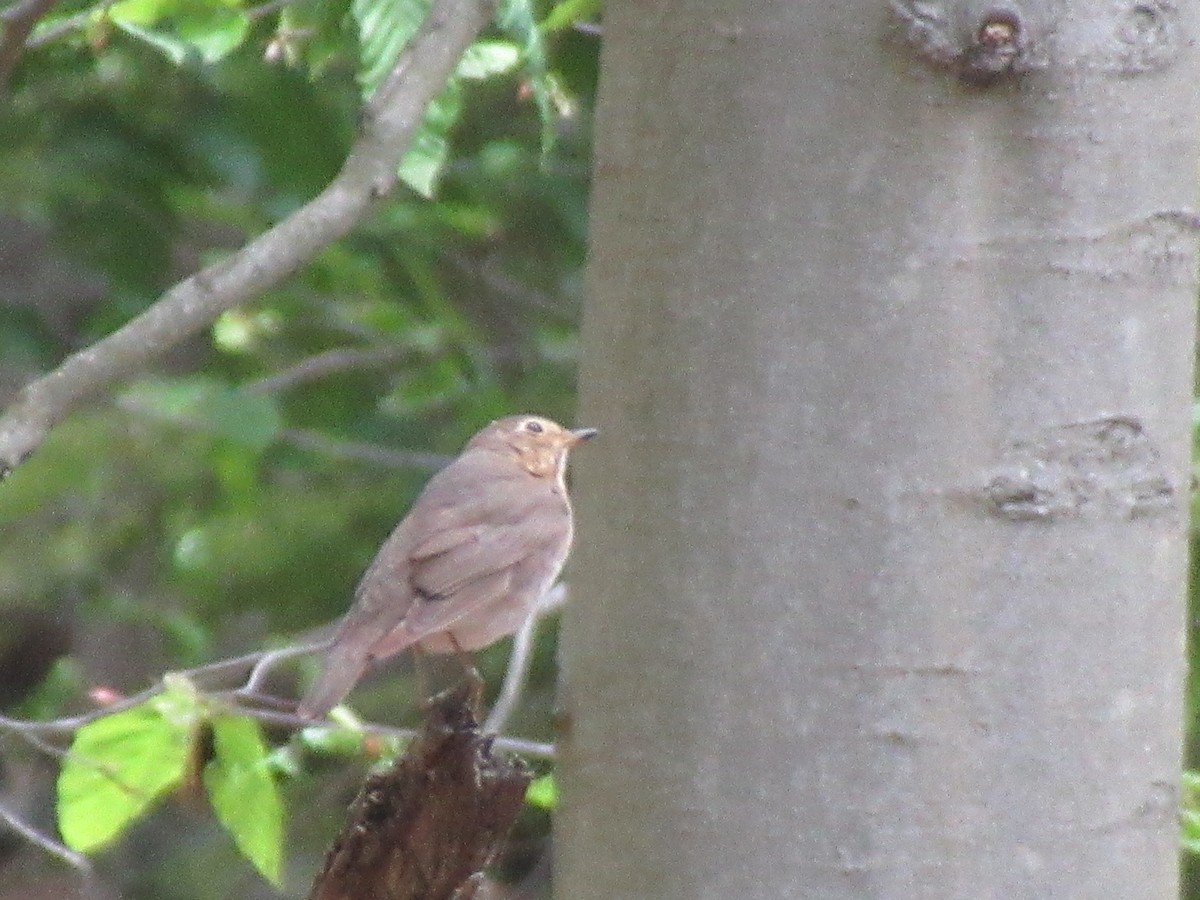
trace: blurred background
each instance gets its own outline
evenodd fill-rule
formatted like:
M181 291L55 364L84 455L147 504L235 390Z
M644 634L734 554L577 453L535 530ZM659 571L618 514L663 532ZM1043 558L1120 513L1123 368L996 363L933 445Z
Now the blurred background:
M168 671L307 637L345 611L358 576L426 480L478 427L501 415L530 410L573 423L577 327L583 290L592 113L599 47L594 2L516 4L537 32L491 30L488 40L512 42L524 61L481 79L462 79L423 170L349 236L252 304L229 313L146 372L71 416L0 490L0 713L44 719L93 707L88 693L132 694ZM126 322L177 281L263 231L313 197L335 174L354 138L370 56L368 23L389 11L422 9L420 0L302 0L253 4L233 0L78 2L47 3L19 58L0 47L0 404L7 404L24 383ZM199 796L181 790L96 860L101 896L190 900L279 896L238 852ZM300 765L281 781L286 811L285 893L303 894L372 759L300 754ZM52 835L56 760L0 732L0 803ZM0 827L0 900L70 896L78 879L68 867ZM509 731L538 741L552 739L555 647L552 623L540 631L530 686ZM531 806L518 825L499 873L535 897L544 883L549 814ZM355 691L353 703L365 719L411 724L414 687L402 660ZM478 655L494 692L507 661L508 641ZM278 671L271 688L292 697L307 671L302 661ZM1197 693L1194 675L1187 703L1189 767L1200 764L1193 724ZM1200 898L1200 870L1185 852L1186 896ZM1200 847L1200 814L1184 820L1190 846ZM1187 782L1184 801L1195 809L1200 782ZM267 736L286 745L288 731Z
M461 83L428 188L431 198L404 183L367 221L278 288L220 320L146 372L72 416L0 489L0 709L13 716L50 717L91 707L89 690L135 693L164 672L305 637L346 610L358 576L431 473L483 424L501 415L530 410L572 422L577 328L585 247L591 111L599 40L589 29L544 22L549 3L523 9L542 23L535 62ZM369 16L415 4L319 2L50 3L0 96L0 403L7 404L25 382L129 320L176 281L260 233L314 196L336 173L356 133ZM96 862L114 897L185 898L278 896L239 854L199 797L174 796ZM285 877L290 893L304 892L370 760L314 758L282 783L287 811ZM0 800L52 835L55 760L0 735ZM0 827L0 898L63 896L71 871ZM548 741L553 695L554 628L546 627L538 644L532 683L511 732ZM362 716L400 725L412 720L412 684L402 663L355 693ZM531 809L503 866L516 878L537 859L547 831L546 816ZM508 657L507 641L478 657L494 690ZM283 666L271 687L293 697L305 668ZM501 44L513 37L494 29L485 36Z

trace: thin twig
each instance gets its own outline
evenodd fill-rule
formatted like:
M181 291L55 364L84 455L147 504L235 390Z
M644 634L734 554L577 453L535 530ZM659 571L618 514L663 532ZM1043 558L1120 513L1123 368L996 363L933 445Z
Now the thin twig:
M158 695L163 689L160 684L98 709L81 714L43 721L21 720L0 715L0 729L16 732L27 732L37 734L70 734L82 727L101 718L132 708Z
M0 474L11 471L39 447L51 429L79 406L112 384L135 373L171 347L207 327L220 313L249 301L296 272L321 250L348 233L397 182L398 165L429 101L442 89L459 59L489 18L492 8L491 0L436 0L419 35L412 41L366 107L362 130L339 173L320 195L236 252L176 284L153 305L107 337L67 358L52 372L26 385L0 419Z
M4 806L0 804L0 819L14 831L30 842L89 876L93 873L90 861L84 856L74 851L35 828Z
M292 713L251 705L256 700L255 693L266 673L279 662L324 649L328 640L267 650L216 661L170 674L192 681L240 670L248 670L247 678L240 687L226 690L205 690L208 696L230 701L233 711L267 723L296 728L320 724ZM68 752L46 742L39 735L68 735L95 721L135 707L163 692L165 685L165 678L151 687L103 707L80 714L42 721L22 720L0 715L0 729L14 734L50 755L61 757ZM498 735L497 745L512 751L543 758L553 758L554 751L551 745ZM396 737L408 738L416 734L412 730L364 723L363 731ZM548 593L539 610L540 615L559 606L565 597L565 587L560 585Z
M306 655L327 648L330 642L323 641L316 643L286 647L267 652L255 663L244 685L240 690L244 693L249 694L258 691L265 677L276 663L302 655Z
M496 733L502 731L519 703L521 694L527 681L529 669L532 659L532 651L538 623L542 616L560 607L566 601L566 585L560 582L549 590L539 603L537 608L515 635L505 676L498 696L483 726L485 732Z
M387 468L428 470L435 471L443 467L452 460L453 456L417 451L396 450L369 443L336 440L312 430L294 428L281 430L275 437L280 440L302 449L332 458L368 463Z
M17 737L35 749L46 755L59 760L66 759L69 755L69 751L50 742L40 737L35 733L22 728L11 730Z
M556 748L552 743L537 742L504 736L495 736L493 745L500 749L526 756L548 760L554 760L556 756Z
M270 0L257 6L250 7L243 11L248 20L255 21L270 14L286 7L298 1L296 0Z
M9 81L24 51L26 39L38 21L51 10L57 0L22 0L6 8L0 16L0 23L3 27L3 32L0 36L0 94L7 91Z
M26 50L34 49L57 40L62 37L89 24L93 18L103 13L120 0L102 0L93 7L42 28L35 34L29 36L25 42Z
M252 392L266 394L277 393L307 382L317 380L339 372L390 366L412 355L411 349L398 346L385 346L367 349L351 348L338 348L310 356L281 371L247 384L244 389Z
M0 715L0 729L21 733L46 734L70 734L87 725L102 718L133 708L160 694L165 687L162 680L151 687L100 708L85 713L42 721L32 721L20 720ZM269 659L272 664L284 658L289 658L321 649L325 643L311 643L282 649L260 651L210 663L189 669L176 671L172 674L194 681L210 675L223 674L240 670L255 672L264 659Z
M211 696L231 701L237 713L267 724L289 728L334 727L322 722L301 717L293 713L258 707L250 707L239 704L239 691L217 692ZM494 735L495 746L506 751L542 759L555 759L555 746L551 744L502 735ZM371 734L394 739L411 740L419 733L415 728L388 726L375 723L363 723L360 730L365 734Z
M477 260L464 253L445 250L440 257L465 275L476 278L486 287L506 299L538 311L561 322L574 323L578 318L572 304L521 282L504 273L491 259Z
M483 726L485 731L495 733L503 729L518 704L527 677L539 618L536 613L530 616L514 636L508 667L498 696Z
M533 741L501 735L493 736L494 747L505 751L540 759L553 760L556 754L556 750L553 744ZM364 732L390 738L410 739L417 734L414 729L383 726L371 723L362 725Z

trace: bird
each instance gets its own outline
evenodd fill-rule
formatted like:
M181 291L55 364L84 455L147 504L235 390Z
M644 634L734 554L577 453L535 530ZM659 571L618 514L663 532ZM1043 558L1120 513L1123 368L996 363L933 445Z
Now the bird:
M598 434L595 428L570 429L538 415L516 415L494 420L471 438L459 456L430 480L409 511L380 548L356 588L353 603L325 649L320 674L297 706L297 715L308 720L322 718L348 695L372 663L412 648L424 653L461 654L482 648L520 629L560 574L573 541L573 513L564 479L570 450Z

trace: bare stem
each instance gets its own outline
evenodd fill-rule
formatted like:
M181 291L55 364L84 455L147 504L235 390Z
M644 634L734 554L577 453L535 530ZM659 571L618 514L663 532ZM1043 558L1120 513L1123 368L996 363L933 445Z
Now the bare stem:
M0 805L0 819L12 830L31 843L89 876L92 872L91 864L85 856L74 851L35 828L3 805Z
M176 284L148 309L105 338L65 359L55 370L25 386L0 418L0 474L11 471L39 447L51 428L63 420L71 411L115 382L136 373L169 348L205 328L223 312L251 300L298 270L323 248L347 234L397 182L397 168L428 102L443 88L456 63L489 18L492 6L490 0L436 0L423 28L367 105L361 133L350 151L340 172L316 198L233 254Z
M520 701L521 694L527 681L537 624L541 617L561 606L566 601L566 585L560 582L544 595L537 608L514 637L509 663L500 692L483 727L486 732L497 733L503 730Z

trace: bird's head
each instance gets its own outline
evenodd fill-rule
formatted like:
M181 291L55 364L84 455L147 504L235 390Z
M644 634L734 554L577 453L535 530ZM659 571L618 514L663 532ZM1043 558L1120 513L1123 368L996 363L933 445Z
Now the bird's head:
M563 477L569 451L578 444L594 437L599 432L594 428L568 429L549 419L533 415L517 415L496 420L482 430L468 443L467 448L482 448L511 455L529 472L537 477Z

